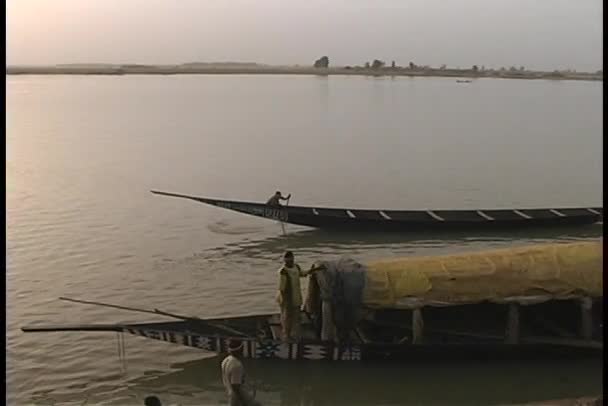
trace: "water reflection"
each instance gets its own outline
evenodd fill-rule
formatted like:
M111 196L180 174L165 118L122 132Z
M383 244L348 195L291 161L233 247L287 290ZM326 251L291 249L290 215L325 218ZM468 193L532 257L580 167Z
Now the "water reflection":
M530 362L473 363L461 364L440 362L401 364L379 363L365 364L302 362L297 364L281 361L251 361L244 363L257 392L257 399L266 405L296 406L361 405L482 405L503 404L599 394L602 390L601 359L584 359L573 361L556 361L539 364ZM205 404L200 402L220 402L225 396L219 374L219 357L174 365L179 370L162 376L138 378L129 383L140 393L165 393L165 397L179 404Z
M412 233L361 233L328 231L315 229L311 230L305 230L259 239L246 239L213 249L211 251L232 255L246 253L250 256L257 257L265 257L270 254L279 254L287 249L304 251L321 254L357 250L368 250L389 248L410 251L415 248L430 248L455 247L459 248L468 246L493 247L516 244L525 244L580 240L598 238L603 235L603 224L594 224L589 226L569 227L561 227L546 229L536 229L496 232L448 232L439 234L430 232Z

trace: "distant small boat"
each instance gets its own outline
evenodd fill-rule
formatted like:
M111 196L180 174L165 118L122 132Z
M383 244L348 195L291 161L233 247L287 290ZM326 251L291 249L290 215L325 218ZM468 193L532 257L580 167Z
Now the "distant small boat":
M604 208L598 207L527 209L449 210L398 210L329 208L297 206L269 206L263 203L223 200L157 191L150 191L154 194L187 199L214 206L255 216L291 224L331 230L351 230L375 232L395 231L402 232L477 230L516 229L531 227L566 226L592 224L601 221Z
M470 83L473 81L469 80L456 80L457 83Z

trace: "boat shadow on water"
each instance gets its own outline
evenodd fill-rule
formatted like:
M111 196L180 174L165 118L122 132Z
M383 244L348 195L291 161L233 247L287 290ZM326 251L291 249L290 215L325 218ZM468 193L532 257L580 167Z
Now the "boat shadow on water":
M270 254L279 254L286 250L302 250L317 254L325 254L380 249L398 249L404 255L424 249L442 250L447 253L469 248L497 248L516 244L564 242L599 238L603 235L603 222L586 226L564 227L555 227L547 229L533 229L510 231L443 232L397 233L375 233L328 231L319 229L300 229L280 235L259 239L247 239L210 250L225 255L246 254L252 257L266 257Z
M602 389L601 358L564 361L530 361L474 362L460 363L440 361L397 364L391 363L367 363L362 365L303 362L296 366L283 362L245 360L245 366L252 386L257 392L257 399L265 405L308 405L312 406L339 405L469 405L473 404L502 405L599 394ZM177 371L162 375L135 379L128 384L138 393L164 393L181 404L191 404L192 400L200 401L221 402L225 395L219 372L221 358L207 359L172 365Z

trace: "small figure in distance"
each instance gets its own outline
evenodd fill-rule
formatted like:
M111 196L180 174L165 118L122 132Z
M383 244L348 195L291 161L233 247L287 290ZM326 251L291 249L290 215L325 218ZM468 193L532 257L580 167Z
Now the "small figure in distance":
M266 204L270 206L281 206L280 201L281 200L289 200L291 196L291 194L290 194L286 197L282 196L281 192L280 191L276 191L274 195L268 199L268 200Z
M162 405L158 397L154 396L147 396L144 400L144 405L147 406L162 406Z

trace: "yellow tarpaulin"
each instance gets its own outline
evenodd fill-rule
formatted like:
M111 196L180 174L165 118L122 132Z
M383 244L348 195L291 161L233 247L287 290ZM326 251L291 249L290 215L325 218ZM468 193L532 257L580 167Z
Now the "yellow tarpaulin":
M602 251L603 240L597 241L540 245L443 256L414 257L372 262L367 264L366 278L363 299L365 305L371 307L396 308L409 308L428 305L450 305L491 301L498 302L511 300L516 301L557 299L578 296L601 297L603 280L602 269L603 256Z

